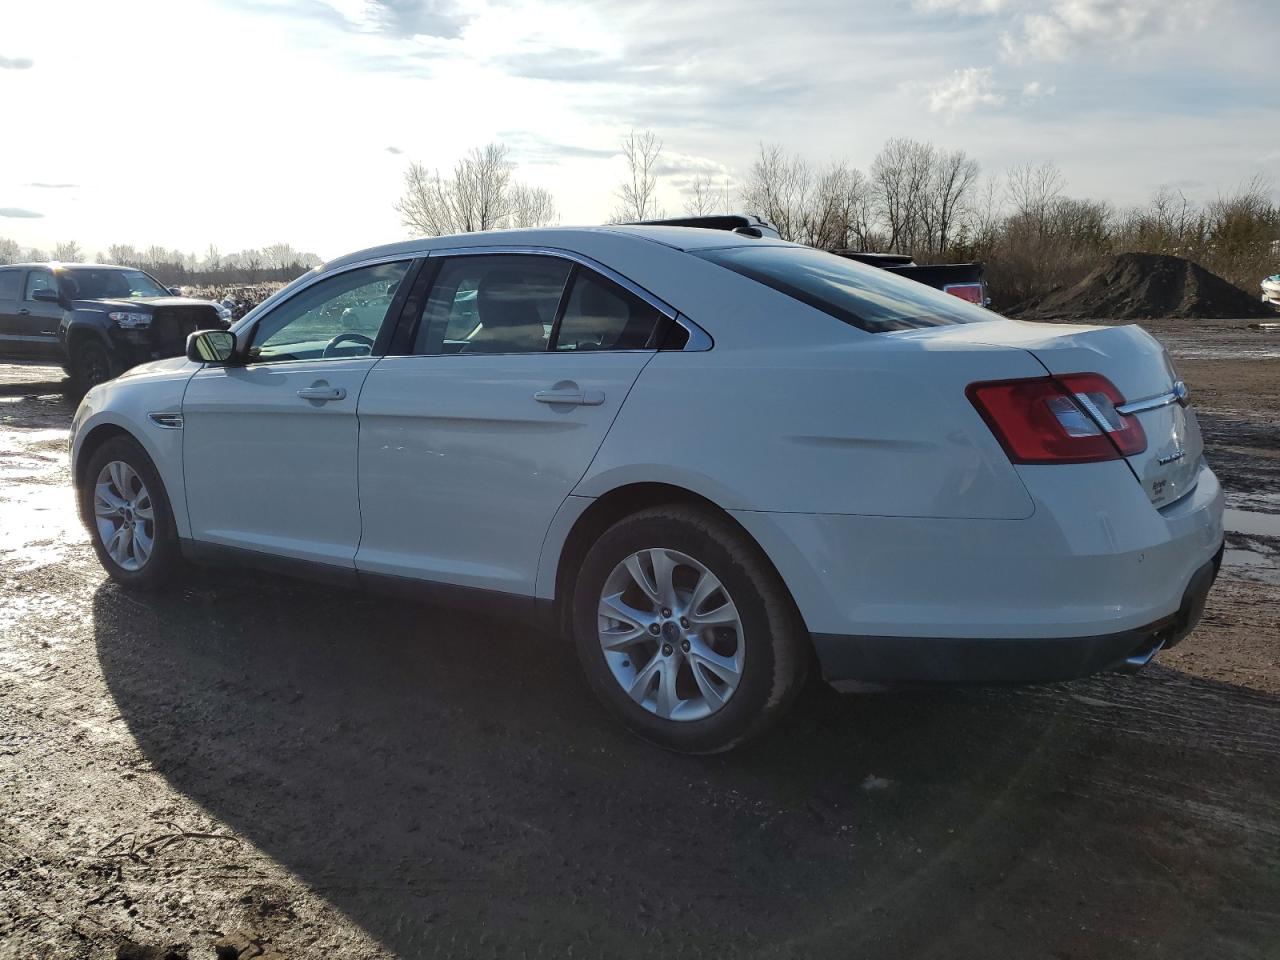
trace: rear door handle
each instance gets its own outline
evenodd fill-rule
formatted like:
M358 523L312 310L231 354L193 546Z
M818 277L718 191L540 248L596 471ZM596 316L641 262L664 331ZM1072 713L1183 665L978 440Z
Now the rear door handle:
M318 386L312 386L297 390L297 396L303 400L324 402L344 399L346 395L346 390L340 387Z
M533 396L536 401L551 404L569 404L589 406L602 405L605 399L604 392L595 390L551 389L536 392Z
M18 314L24 316L29 316L31 311L27 308L21 308L18 310Z

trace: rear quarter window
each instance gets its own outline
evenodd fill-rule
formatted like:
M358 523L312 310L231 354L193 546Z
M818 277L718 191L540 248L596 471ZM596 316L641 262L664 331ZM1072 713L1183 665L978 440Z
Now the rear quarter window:
M996 320L999 315L920 283L894 275L883 270L813 248L788 245L761 245L691 251L694 255L756 281L867 332L875 333Z
M0 270L0 300L18 300L19 294L21 271L11 270Z

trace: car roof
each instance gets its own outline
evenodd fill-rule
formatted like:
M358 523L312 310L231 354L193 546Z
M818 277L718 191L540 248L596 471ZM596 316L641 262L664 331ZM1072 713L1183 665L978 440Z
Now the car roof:
M680 251L749 246L795 246L789 242L768 238L753 238L721 230L688 227L611 224L598 226L552 227L486 231L416 239L372 247L333 259L320 268L326 270L344 265L399 255L422 255L432 250L471 246L540 246L575 249L585 244L589 248L592 236L605 235L629 237L637 240L657 243Z
M123 265L87 263L65 263L58 261L37 262L6 264L0 265L0 269L35 268L84 269L127 270L133 270L142 269Z

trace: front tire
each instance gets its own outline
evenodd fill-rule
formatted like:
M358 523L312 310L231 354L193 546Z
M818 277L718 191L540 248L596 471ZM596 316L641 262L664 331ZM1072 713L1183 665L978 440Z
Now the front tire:
M83 339L75 345L71 353L70 370L73 379L79 388L86 390L113 378L119 371L106 347L96 339Z
M141 590L156 590L167 584L182 564L171 507L162 480L151 459L140 445L130 437L118 436L107 440L91 454L85 472L85 483L79 491L81 515L89 529L92 544L99 560L111 578L125 587Z
M582 564L572 597L573 632L581 664L595 693L626 727L650 742L681 753L706 754L729 750L764 732L780 718L801 688L807 668L807 633L790 595L764 554L734 523L712 511L691 506L674 505L645 510L617 522L590 548Z

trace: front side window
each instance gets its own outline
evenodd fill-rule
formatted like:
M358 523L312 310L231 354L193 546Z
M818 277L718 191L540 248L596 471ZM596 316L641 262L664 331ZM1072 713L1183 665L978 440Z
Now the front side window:
M60 270L60 278L67 296L72 299L130 299L171 296L170 292L152 277L140 270L122 269L69 268Z
M547 256L502 254L461 256L446 259L440 266L425 307L412 352L419 355L462 353L510 354L546 351L571 267L567 261Z
M313 359L336 359L370 355L398 288L410 265L410 261L399 261L355 269L326 278L304 289L269 312L255 326L249 352L250 361L261 362Z
M660 312L625 289L584 267L576 267L568 300L555 337L556 351L642 349L649 346L663 316Z
M997 314L922 284L821 250L794 245L765 245L712 249L693 252L698 256L752 279L868 332L875 333L974 322L988 322L999 319Z
M51 271L42 269L28 271L25 287L24 300L33 300L33 294L40 290L56 290L56 284Z

